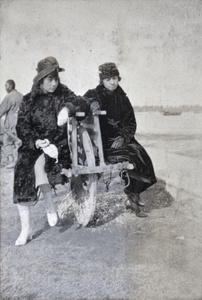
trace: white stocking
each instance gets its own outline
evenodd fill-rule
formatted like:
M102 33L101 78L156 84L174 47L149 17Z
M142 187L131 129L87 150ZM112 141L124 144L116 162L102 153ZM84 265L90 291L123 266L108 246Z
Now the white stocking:
M45 200L46 209L48 222L51 227L56 225L58 220L56 209L52 198L52 192L49 184L44 184L39 186L42 192L44 200Z
M18 210L21 222L21 232L18 238L15 243L15 245L19 246L24 245L27 243L27 240L32 238L30 222L30 203L28 202L22 202L24 203L19 203L17 204L18 208Z

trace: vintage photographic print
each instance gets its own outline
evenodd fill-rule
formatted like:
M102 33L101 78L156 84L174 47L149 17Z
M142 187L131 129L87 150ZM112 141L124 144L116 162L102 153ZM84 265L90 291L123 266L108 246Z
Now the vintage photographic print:
M0 166L1 232L0 299L5 300L202 300L202 99L202 0L0 0L0 121L0 141L1 156Z

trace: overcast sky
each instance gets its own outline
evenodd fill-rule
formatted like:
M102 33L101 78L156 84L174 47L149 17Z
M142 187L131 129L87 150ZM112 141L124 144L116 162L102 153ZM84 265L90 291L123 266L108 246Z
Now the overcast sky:
M119 83L127 93L133 105L166 105L201 104L202 98L202 0L196 0L56 0L1 0L1 23L0 100L6 95L4 86L7 79L15 79L18 90L24 94L29 93L33 78L36 74L37 62L48 55L56 57L60 64L66 71L61 74L61 81L77 94L83 94L90 88L94 88L98 83L98 66L105 62L115 62L118 66L123 80Z

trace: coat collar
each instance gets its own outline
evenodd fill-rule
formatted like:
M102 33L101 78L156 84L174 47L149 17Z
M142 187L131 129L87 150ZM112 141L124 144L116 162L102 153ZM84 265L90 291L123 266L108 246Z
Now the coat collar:
M126 96L126 94L122 88L118 85L118 86L112 93L108 92L107 91L103 84L99 85L96 88L96 89L98 92L99 93L103 95L119 95Z

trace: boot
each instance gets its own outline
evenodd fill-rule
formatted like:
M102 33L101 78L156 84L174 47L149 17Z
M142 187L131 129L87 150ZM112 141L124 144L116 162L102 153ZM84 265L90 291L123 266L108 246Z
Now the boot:
M145 205L141 200L140 198L138 201L138 205L144 207Z
M48 222L51 227L56 226L57 222L58 222L58 218L54 203L53 202L52 196L52 192L48 185L44 185L40 187L42 191L43 197L45 201L47 216Z
M140 206L144 207L146 205L141 201L140 196L138 193L133 193L132 192L131 197L132 202L136 203Z
M27 243L28 239L32 239L32 236L30 222L30 204L28 203L19 203L18 205L17 203L18 209L18 210L21 222L21 232L18 238L15 243L16 247L17 246L25 245Z
M126 209L130 209L134 211L136 215L136 216L141 217L147 217L147 213L146 215L145 213L141 211L139 206L141 206L140 202L139 204L140 198L139 194L134 194L132 193L127 195L128 197L128 198L125 203L126 207Z

